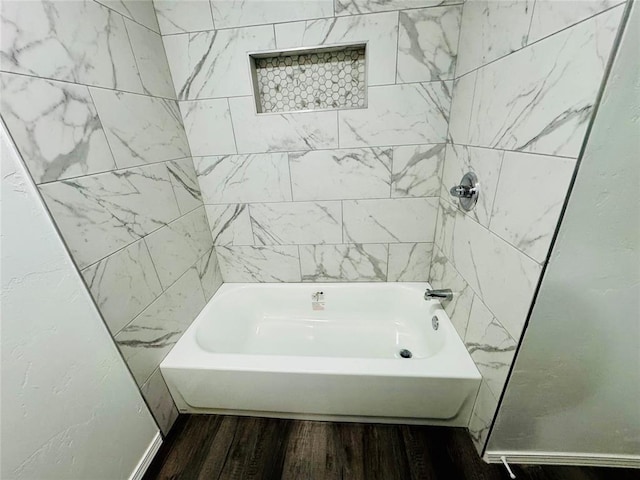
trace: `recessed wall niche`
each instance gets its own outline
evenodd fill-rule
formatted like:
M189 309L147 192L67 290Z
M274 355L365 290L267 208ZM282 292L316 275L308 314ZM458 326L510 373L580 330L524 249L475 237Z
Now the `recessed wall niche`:
M319 48L257 53L249 55L257 113L276 113L317 110L366 108L366 44L356 44Z

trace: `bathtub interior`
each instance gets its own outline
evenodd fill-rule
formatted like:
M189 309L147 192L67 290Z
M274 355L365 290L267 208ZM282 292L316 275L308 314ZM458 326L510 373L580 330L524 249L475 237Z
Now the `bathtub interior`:
M448 333L446 329L434 330L431 320L441 307L437 302L425 302L422 296L424 284L397 285L394 289L385 288L383 284L294 284L286 288L276 285L245 285L239 288L233 284L225 284L202 312L207 321L198 323L195 335L199 348L212 353L267 355L320 356L351 358L399 358L404 350L409 351L413 358L427 358L437 354L443 347Z

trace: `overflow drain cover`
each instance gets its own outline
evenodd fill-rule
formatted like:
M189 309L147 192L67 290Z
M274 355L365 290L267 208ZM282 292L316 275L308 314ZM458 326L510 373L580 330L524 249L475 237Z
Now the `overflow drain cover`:
M411 351L406 349L401 349L399 353L402 358L411 358L412 356L412 355Z

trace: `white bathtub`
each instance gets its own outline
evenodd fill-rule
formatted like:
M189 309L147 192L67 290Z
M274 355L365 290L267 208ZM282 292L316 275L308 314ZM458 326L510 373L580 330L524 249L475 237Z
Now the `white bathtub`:
M180 412L221 413L314 419L414 423L466 426L481 378L466 349L439 303L422 299L427 283L393 283L257 284L223 284L161 364L161 370ZM412 358L400 358L401 349L411 350ZM433 328L435 316L438 329Z

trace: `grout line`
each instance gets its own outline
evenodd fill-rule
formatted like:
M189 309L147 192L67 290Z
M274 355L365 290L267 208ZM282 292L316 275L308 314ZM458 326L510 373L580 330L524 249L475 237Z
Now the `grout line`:
M499 189L501 175L504 164L504 158L506 154L503 152L500 162L500 166L497 179L493 198L491 207L489 213L489 219L487 227L491 232L491 223L493 219L493 215L495 207L496 200Z
M116 10L109 6L102 3L98 0L94 0L94 2L107 9L119 15L124 18L125 18L141 26L157 35L161 36L161 33L158 31L156 31L149 27L143 24L137 20ZM157 21L157 16L155 11L155 7L152 2L150 2L153 8L153 12Z
M407 197L395 197L391 198L387 197L355 198L341 198L318 200L301 200L287 201L289 200L281 201L252 201L246 202L240 201L220 202L216 203L214 202L204 203L204 205L232 205L239 204L256 205L270 204L315 203L335 203L343 201L355 201L359 202L374 201L378 201L382 200L386 201L405 200L418 200L439 199L440 197L436 195L431 196Z
M466 72L459 77L461 77L473 72L475 72L487 66L497 62L541 42L565 31L573 28L581 24L589 21L596 17L612 10L616 8L623 7L626 1L620 1L622 2L598 12L573 24L556 31L524 46L499 57Z
M125 32L134 62L137 72L138 76L143 92L150 93L145 86L142 76L141 70L139 66L137 56L136 58L136 53L133 47L133 44L130 37L130 33L128 31L127 22L123 20L123 23Z
M294 202L293 186L291 170L291 162L288 152L287 155L287 162L289 178L289 182L291 197L291 201Z
M234 125L232 112L230 106L229 98L226 99L227 102L227 106L229 114L229 123L231 124L231 128L234 141L234 145L236 152L236 156L238 153L238 149L237 140L235 132L235 128Z
M214 31L217 30L215 26L215 20L213 12L213 8L212 4L210 0L205 0L208 2L210 14L211 15L212 25ZM195 33L193 32L185 32L188 33ZM210 30L203 30L206 31L212 31Z
M303 281L303 277L301 261L300 246L301 245L296 245L297 247L298 255L298 259L300 276L300 280L301 282Z
M394 84L398 84L398 72L399 52L399 47L400 25L400 18L401 12L398 11L397 13L396 38L395 61Z
M527 32L526 41L528 44L529 40L532 26L535 13L535 9L537 5L538 0L534 0L534 3L532 7L531 17L529 22L529 26Z
M41 76L32 73L16 72L0 68L0 73L33 78L51 82L57 82L67 84L111 91L119 93L123 93L132 95L136 95L158 99L167 100L177 102L176 98L165 97L157 95L152 95L147 93L128 90L119 89L86 83L82 83L66 80L51 77Z
M140 313L145 310L148 306L166 291L162 285L158 271L145 238L144 237L139 240L143 243L151 261L158 283L161 287L161 293L150 302L139 312L132 318L134 318Z

